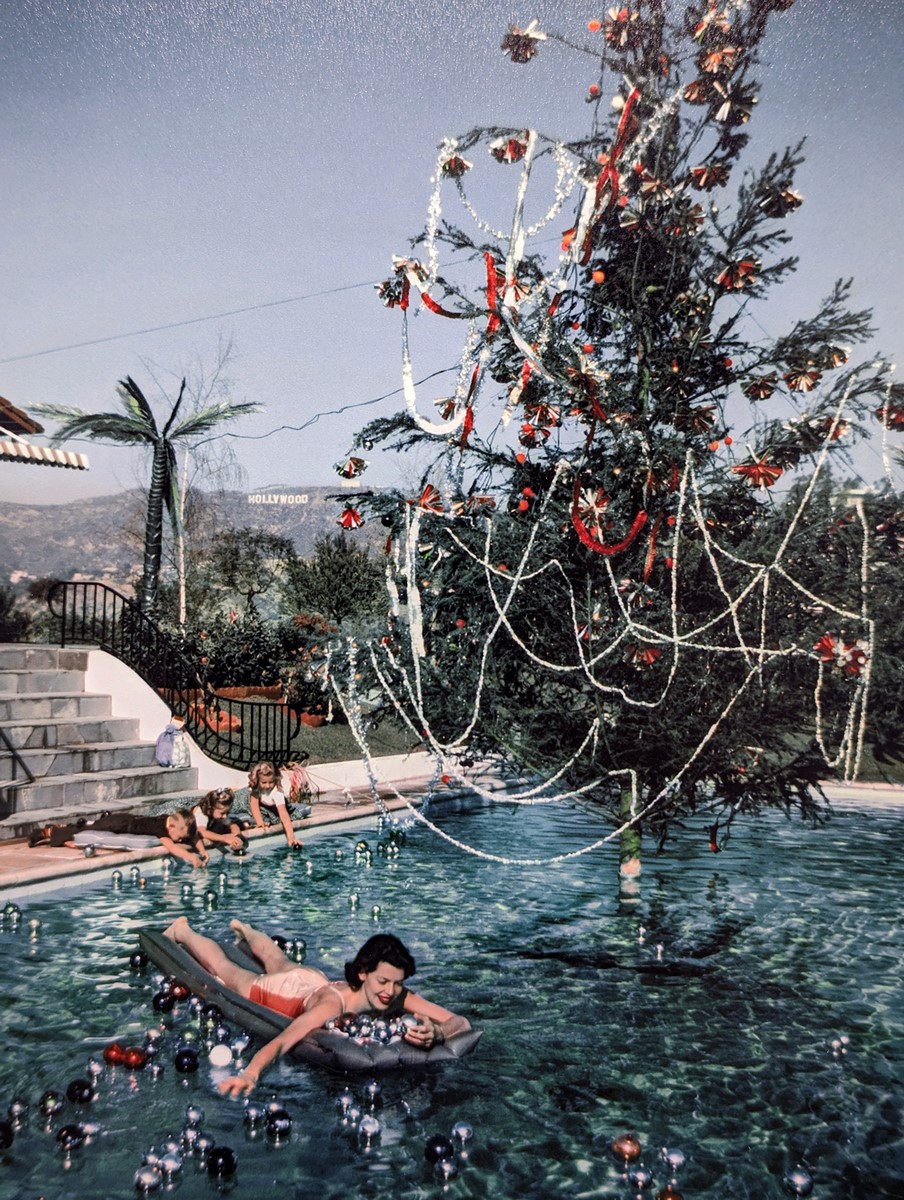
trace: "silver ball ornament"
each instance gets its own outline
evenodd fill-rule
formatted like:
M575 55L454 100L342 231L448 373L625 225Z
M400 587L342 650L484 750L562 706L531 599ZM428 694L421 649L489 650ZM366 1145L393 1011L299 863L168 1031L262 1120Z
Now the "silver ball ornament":
M783 1181L787 1190L795 1195L803 1197L809 1195L813 1189L813 1179L809 1172L799 1164L786 1173Z
M145 1164L138 1168L134 1177L134 1186L139 1192L146 1193L157 1190L163 1184L163 1174L155 1165Z

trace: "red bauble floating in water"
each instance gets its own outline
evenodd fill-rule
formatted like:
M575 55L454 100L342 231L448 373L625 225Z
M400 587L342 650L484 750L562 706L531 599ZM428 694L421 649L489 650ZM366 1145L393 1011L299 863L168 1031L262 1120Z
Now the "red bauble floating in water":
M129 1047L124 1052L122 1061L124 1065L131 1069L143 1069L146 1065L148 1060L148 1056L145 1050L139 1047Z
M612 1142L612 1153L627 1163L635 1161L640 1157L642 1150L640 1142L634 1134L627 1133L618 1136Z
M103 1051L103 1061L109 1065L121 1065L124 1061L125 1049L120 1043L114 1042L107 1045Z
M683 1200L682 1194L670 1183L669 1183L657 1193L656 1200Z
M178 1000L186 1000L191 994L190 988L183 982L176 980L171 985L170 990L171 994Z

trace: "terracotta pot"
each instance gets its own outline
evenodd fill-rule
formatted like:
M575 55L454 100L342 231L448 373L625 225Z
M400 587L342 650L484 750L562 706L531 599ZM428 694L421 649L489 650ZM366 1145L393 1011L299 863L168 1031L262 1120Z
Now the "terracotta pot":
M299 718L302 724L312 728L317 728L323 725L326 719L324 715L304 711L299 713Z

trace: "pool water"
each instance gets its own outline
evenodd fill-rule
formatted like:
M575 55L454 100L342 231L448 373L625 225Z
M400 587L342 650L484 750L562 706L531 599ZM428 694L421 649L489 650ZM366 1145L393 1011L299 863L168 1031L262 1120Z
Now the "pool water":
M376 852L388 835L373 821L309 842L303 856L279 848L217 863L206 875L148 865L145 881L103 879L76 890L17 898L23 919L0 930L3 988L0 1118L15 1096L30 1101L30 1116L0 1158L0 1197L53 1200L131 1196L142 1153L182 1130L188 1103L204 1108L203 1131L236 1153L237 1174L216 1185L190 1154L167 1188L187 1200L223 1191L256 1197L275 1187L281 1197L606 1197L627 1199L639 1193L609 1149L615 1136L636 1133L657 1194L672 1177L658 1150L678 1147L687 1158L674 1186L686 1199L787 1197L785 1175L799 1163L813 1177L816 1199L904 1197L904 939L897 919L904 852L904 812L866 806L840 811L818 830L772 815L742 828L718 857L709 852L704 828L688 827L660 856L649 855L637 893L619 890L615 846L546 866L503 865L467 855L419 827L411 828L397 858ZM291 1136L278 1143L244 1125L242 1102L220 1098L206 1060L196 1075L180 1076L172 1062L181 1029L198 1028L185 1003L176 1007L158 1059L163 1072L105 1067L90 1106L67 1105L48 1126L37 1105L46 1088L63 1092L112 1039L137 1046L160 1020L152 1008L156 974L129 968L139 926L163 925L184 911L200 930L222 936L235 913L269 931L307 940L308 959L336 975L360 943L378 928L399 933L418 959L415 989L468 1016L486 1032L476 1051L456 1064L381 1075L380 1138L367 1147L336 1106L347 1085L366 1114L365 1075L343 1078L311 1066L282 1064L268 1073L254 1100L278 1099L293 1119ZM505 857L533 858L576 851L601 833L592 815L573 807L516 809L502 804L476 812L434 811L443 829L472 845ZM448 1133L458 1121L474 1128L454 1180L443 1182L423 1154L429 1136ZM56 1143L59 1126L88 1119L100 1128L94 1139L66 1155ZM361 838L373 849L370 864L353 853Z

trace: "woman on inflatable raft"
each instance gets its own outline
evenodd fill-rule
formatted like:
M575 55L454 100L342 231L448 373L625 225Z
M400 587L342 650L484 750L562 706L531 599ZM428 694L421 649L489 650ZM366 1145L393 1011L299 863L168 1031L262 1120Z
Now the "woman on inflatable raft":
M248 999L290 1017L292 1022L253 1056L242 1073L228 1077L219 1086L221 1092L234 1097L251 1093L263 1071L310 1033L346 1013L376 1013L385 1018L409 1013L418 1019L405 1033L405 1040L425 1051L454 1034L470 1030L469 1020L409 991L403 982L416 971L414 959L402 942L391 933L372 936L345 967L345 982L331 982L318 969L293 963L268 935L237 919L230 922L231 928L264 970L260 973L234 963L217 942L192 930L186 917L178 917L164 934L187 951L211 974L216 976L224 985Z

